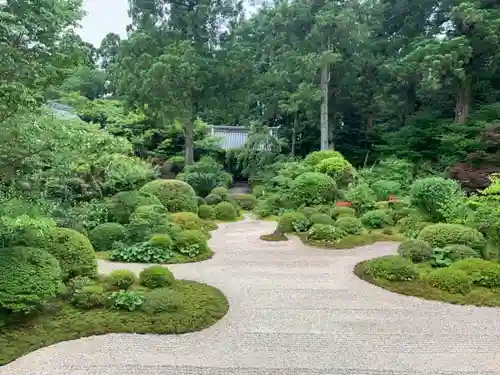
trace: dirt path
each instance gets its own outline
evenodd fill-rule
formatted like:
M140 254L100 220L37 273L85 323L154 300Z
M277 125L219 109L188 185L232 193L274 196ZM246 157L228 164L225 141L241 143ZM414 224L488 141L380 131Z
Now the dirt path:
M500 374L500 309L455 306L397 295L363 282L352 274L353 266L361 260L395 252L395 245L381 243L352 250L317 250L306 247L297 240L277 243L260 241L258 236L272 231L276 223L247 220L241 222L221 225L209 243L216 253L214 258L203 263L170 266L177 277L202 281L220 288L229 298L231 306L227 316L209 329L192 334L159 336L151 335L113 334L61 343L34 352L0 369L0 375L270 375L419 375L426 374L481 375ZM138 271L145 265L107 263L100 263L102 273L123 267Z

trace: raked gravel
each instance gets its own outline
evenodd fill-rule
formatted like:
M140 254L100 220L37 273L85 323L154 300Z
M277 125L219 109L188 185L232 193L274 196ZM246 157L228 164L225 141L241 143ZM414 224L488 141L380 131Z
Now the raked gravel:
M349 250L322 250L309 248L293 237L289 242L264 242L258 236L274 231L275 223L247 219L243 222L223 224L213 234L210 244L216 255L210 260L199 263L170 266L176 277L200 281L221 288L231 303L227 316L213 326L201 332L179 335L152 335L112 334L59 343L36 351L0 368L0 375L287 375L421 375L426 374L481 375L500 374L500 309L457 306L394 294L360 280L352 273L354 265L362 260L393 253L396 248L396 244L382 243ZM138 272L146 265L103 262L99 264L102 273L125 268Z

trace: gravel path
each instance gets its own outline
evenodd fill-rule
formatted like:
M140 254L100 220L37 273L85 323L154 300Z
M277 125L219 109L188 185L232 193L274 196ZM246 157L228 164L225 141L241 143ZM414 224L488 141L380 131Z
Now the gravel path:
M176 277L202 281L220 288L228 296L231 306L227 316L209 329L197 333L158 336L152 335L113 334L61 343L36 351L0 369L0 375L286 375L411 375L434 374L473 375L500 374L500 309L455 306L394 294L364 282L352 274L353 266L359 261L394 252L394 244L378 244L350 250L317 250L306 247L296 239L286 242L273 243L259 240L259 236L272 231L276 223L248 220L241 222L221 225L213 234L211 245L217 254L210 261L194 264L176 265L171 267ZM124 267L138 272L144 265L101 262L102 273Z

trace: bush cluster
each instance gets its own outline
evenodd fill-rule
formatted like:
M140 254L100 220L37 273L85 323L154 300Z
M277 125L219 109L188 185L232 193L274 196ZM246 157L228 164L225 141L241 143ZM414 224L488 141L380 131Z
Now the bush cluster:
M289 212L282 215L279 219L277 229L278 233L284 233L303 232L307 230L309 226L310 222L308 218L302 213L298 212Z
M89 232L89 236L93 245L95 250L100 251L106 251L111 249L114 242L121 242L125 240L127 231L123 225L116 223L110 222L112 223L104 223L97 226Z
M179 253L192 258L209 251L207 243L207 238L206 234L201 231L197 230L186 230L179 234L176 240L175 246L175 250Z
M442 290L452 293L459 293L464 294L468 293L471 289L472 281L471 277L465 272L459 269L450 267L448 268L439 268L434 270L427 275L427 279L430 284L435 287Z
M140 284L150 289L162 288L165 287L170 286L174 283L175 279L171 271L164 267L155 265L147 268L141 271L139 278Z
M433 249L428 242L422 240L416 239L410 239L401 243L398 248L398 252L401 256L410 260L415 263L419 263L428 261L432 258L433 254Z
M374 259L368 262L367 270L375 278L379 277L391 281L410 281L418 278L418 272L414 264L408 259L395 255L389 255Z
M334 224L334 220L330 217L330 215L323 213L314 213L316 214L312 214L309 219L311 224L313 225L316 224L323 224L332 225Z
M440 223L438 224L428 225L422 230L418 236L418 239L428 242L433 248L441 248L451 244L462 245L466 245L479 252L482 253L486 245L486 242L483 235L475 229L457 224L450 224Z
M333 243L341 239L346 236L346 232L339 228L332 225L318 224L314 224L307 233L307 239L309 240L316 241L320 242Z
M160 201L164 207L166 207L169 212L192 212L197 213L198 206L197 201L197 196L193 188L187 183L183 181L159 179L159 180L152 181L143 186L139 191L144 194L156 196Z
M226 221L231 221L235 220L238 216L239 214L237 208L230 202L228 202L224 201L217 204L214 209L214 215L217 220Z
M385 210L373 210L365 213L361 216L361 220L364 225L370 228L383 228L393 225L392 221L391 216L389 212Z
M252 210L256 207L257 203L257 199L254 195L250 194L232 194L229 199L232 199L237 203L240 208L247 211L251 211Z
M298 207L302 205L311 206L328 203L333 201L336 195L337 190L335 182L332 178L324 174L317 172L308 172L300 175L294 180L291 186L289 199Z

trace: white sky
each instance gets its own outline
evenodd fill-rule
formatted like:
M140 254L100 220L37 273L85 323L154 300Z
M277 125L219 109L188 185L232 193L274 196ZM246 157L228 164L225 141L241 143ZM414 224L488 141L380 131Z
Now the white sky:
M128 0L83 0L84 8L87 14L81 23L82 28L78 31L82 39L93 44L98 48L105 35L111 32L118 34L123 38L126 36L126 27L130 22L128 15Z

